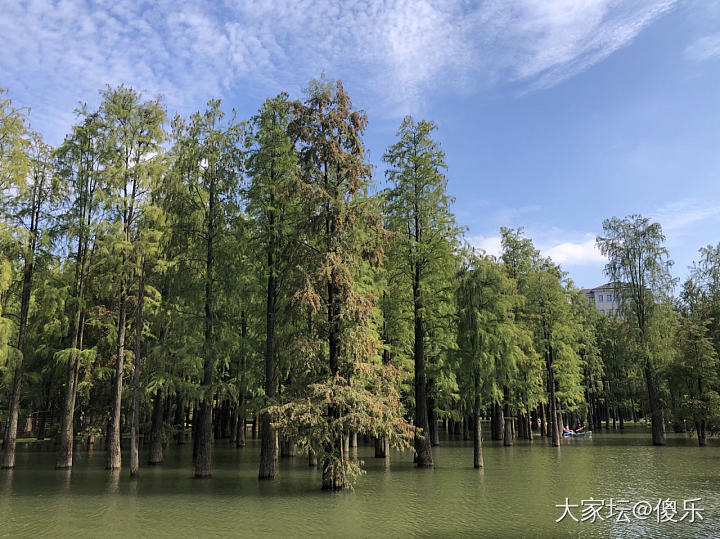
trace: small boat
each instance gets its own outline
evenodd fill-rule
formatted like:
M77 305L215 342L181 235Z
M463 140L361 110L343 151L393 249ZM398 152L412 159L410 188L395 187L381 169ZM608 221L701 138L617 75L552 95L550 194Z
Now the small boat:
M585 431L578 433L571 431L569 432L563 432L563 437L575 437L590 436L592 435L592 431Z

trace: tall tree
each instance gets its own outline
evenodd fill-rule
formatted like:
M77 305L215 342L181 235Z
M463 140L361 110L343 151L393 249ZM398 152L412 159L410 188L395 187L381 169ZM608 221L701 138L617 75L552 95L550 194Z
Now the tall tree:
M14 468L16 434L24 371L23 366L30 311L31 295L35 286L34 277L38 261L38 256L42 245L48 246L52 212L59 201L57 190L57 182L53 181L52 149L43 142L39 134L31 133L29 140L27 160L28 173L23 181L13 186L13 195L5 207L9 213L5 216L6 222L12 226L20 247L19 255L23 262L16 345L16 356L7 425L4 440L1 468Z
M504 389L518 374L518 366L532 348L530 333L520 324L516 323L515 312L523 299L517 292L515 282L506 275L501 264L488 257L479 257L473 253L467 253L465 264L460 274L460 285L458 289L458 326L457 335L461 377L464 382L464 396L473 412L474 467L483 468L481 414L487 404L501 400L504 396ZM534 385L540 385L537 377Z
M247 210L255 225L255 238L264 252L266 262L264 268L266 276L265 305L265 344L264 353L265 371L264 390L267 407L274 405L278 384L276 357L276 328L278 313L279 290L278 283L284 273L291 270L288 263L288 238L292 232L291 211L297 204L297 154L287 131L296 104L289 100L287 94L282 94L267 100L251 122L252 130L248 138L249 152L247 166L250 181ZM268 410L262 413L260 429L261 445L259 479L273 479L276 472L276 460L275 433Z
M619 298L625 318L632 323L637 344L638 360L644 372L652 423L652 441L654 445L665 445L665 432L663 408L658 371L660 367L653 340L658 335L653 329L653 323L661 319L661 304L665 302L674 283L669 271L672 263L669 259L661 226L639 215L632 215L623 219L614 217L603 222L604 235L597 238L597 244L602 254L609 258L605 271L614 283L616 288L615 295Z
M238 247L230 244L231 238L225 233L231 220L238 212L238 188L243 161L242 148L244 126L235 119L234 115L226 122L218 100L210 100L205 113L194 113L187 124L177 119L175 123L176 154L175 171L181 179L186 220L191 239L188 267L200 273L198 283L202 288L203 335L202 340L202 370L200 388L200 405L197 417L195 468L195 478L210 478L212 471L213 405L219 348L217 330L218 299L216 295L216 284L218 280L218 263L226 249ZM195 260L201 260L202 264L196 267Z
M413 354L415 378L415 424L422 432L416 437L415 446L418 467L433 467L427 397L426 355L428 310L439 307L432 304L433 299L452 302L452 296L437 294L447 284L448 270L454 270L453 251L456 245L458 232L453 215L450 210L451 198L446 194L445 155L431 135L436 128L435 123L424 121L415 122L411 117L405 117L398 131L398 142L389 147L383 158L388 166L386 174L391 186L385 192L388 228L395 233L394 246L404 263L403 280L397 286L408 286L412 291L413 319Z
M294 400L278 410L287 412L285 426L301 444L313 450L322 469L323 489L335 490L349 487L358 466L344 457L343 440L349 430L387 435L400 443L405 426L399 415L401 411L399 400L392 395L392 388L381 380L392 378L391 371L374 364L378 342L373 327L374 295L370 286L374 269L381 262L383 233L381 220L367 195L371 167L365 162L362 134L367 121L364 112L353 110L351 100L339 81L334 85L324 80L310 82L307 99L297 110L289 128L290 136L297 141L300 171L299 194L307 218L297 242L304 260L300 267L302 286L296 295L298 305L315 313L320 312L324 320L311 315L318 323L317 330L324 342L316 357L325 357L324 364L308 372L316 381L311 384L308 406L301 415L296 411L306 403L306 399ZM374 382L377 387L376 405L368 409L372 394L369 390Z
M137 263L135 259L143 256L133 250L138 236L137 223L140 205L147 192L152 161L163 139L163 125L165 121L165 112L158 100L142 102L142 96L130 88L122 86L113 89L109 87L102 93L103 100L100 107L100 113L105 149L104 155L106 162L104 169L111 190L108 202L116 214L119 237L117 243L120 261L117 273L119 293L116 356L112 415L106 463L106 469L119 469L121 465L120 428L122 405L124 358L129 289L134 267ZM131 472L134 476L137 472L136 465Z
M720 360L716 349L713 344L711 333L711 319L708 317L711 305L704 289L696 284L691 278L684 283L681 295L682 317L675 330L676 358L670 369L672 384L679 386L680 401L678 405L681 415L695 426L699 446L706 446L707 431L720 420L720 376Z
M100 142L100 122L97 113L89 113L84 105L77 113L80 121L58 149L58 172L63 182L70 190L71 202L64 218L64 225L68 235L68 244L75 247L75 251L70 253L73 263L71 293L71 305L72 313L68 329L70 347L57 353L56 357L66 365L65 387L61 416L60 440L55 468L72 468L74 433L74 422L78 381L81 363L90 358L83 350L84 331L87 314L86 299L92 261L98 230L103 219L101 201L104 197L105 186L102 175L102 146Z

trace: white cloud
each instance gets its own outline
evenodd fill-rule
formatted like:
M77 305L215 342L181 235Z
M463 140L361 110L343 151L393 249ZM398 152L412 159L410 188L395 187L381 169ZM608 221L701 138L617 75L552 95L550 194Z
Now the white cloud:
M537 234L543 238L541 242L534 242L542 255L550 257L554 262L563 265L579 265L603 263L608 261L599 251L595 245L596 234L589 233L583 234L581 240L567 239L569 235L574 239L578 235L557 230L552 230ZM466 238L471 246L484 250L487 254L499 257L502 252L501 237L497 235L490 235L476 234ZM525 236L531 239L538 237L526 231Z
M143 4L128 0L89 2L82 0L6 2L0 14L3 53L0 57L0 77L14 94L21 93L38 109L41 121L66 123L68 105L90 97L104 85L124 82L151 94L164 93L172 109L198 108L207 98L238 91L260 97L284 88L294 92L322 71L349 81L364 94L365 101L397 113L411 112L421 106L428 92L472 91L483 85L518 81L529 88L550 86L581 71L631 42L640 31L675 4L675 0L398 0L391 2L380 0L305 0L229 1L212 4L165 0Z
M474 235L467 238L468 243L472 246L483 250L488 255L498 257L502 254L501 236L485 236L480 234L478 235Z
M541 250L543 254L550 257L554 262L564 265L573 265L603 263L608 260L603 256L595 245L595 236L589 234L586 240L578 242L566 241L553 245Z
M686 58L698 62L720 57L720 33L716 33L699 38L686 48L685 53Z

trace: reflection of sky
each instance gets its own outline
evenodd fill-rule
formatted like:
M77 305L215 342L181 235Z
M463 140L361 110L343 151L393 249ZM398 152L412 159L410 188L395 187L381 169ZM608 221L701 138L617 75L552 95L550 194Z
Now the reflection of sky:
M283 0L235 3L202 9L189 2L160 1L152 5L120 0L95 8L80 0L66 0L48 8L44 2L10 3L0 12L3 53L0 57L0 79L18 104L32 107L31 122L52 143L58 143L70 124L78 101L97 102L97 90L107 84L127 83L150 95L163 94L171 113L196 111L211 97L223 97L226 108L237 107L241 119L252 115L264 98L285 89L298 97L309 79L324 72L331 78L342 78L357 107L367 109L370 119L366 140L378 179L383 180L381 157L405 112L437 121L438 135L447 154L449 183L459 223L469 226L468 238L493 252L500 226L523 226L541 249L565 266L579 286L594 286L606 280L601 273L602 261L592 244L604 218L640 212L658 219L665 227L677 274L683 277L699 246L718 242L720 195L720 92L720 5L717 1L617 0L539 2L535 0L355 2Z

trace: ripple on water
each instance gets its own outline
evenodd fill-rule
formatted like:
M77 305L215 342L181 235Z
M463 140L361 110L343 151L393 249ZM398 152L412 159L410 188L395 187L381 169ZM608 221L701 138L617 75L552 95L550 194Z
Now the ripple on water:
M545 440L536 438L532 446L523 440L508 449L497 442L484 442L485 470L472 469L472 443L446 440L434 450L435 470L415 470L410 453L393 455L390 460L374 458L371 446L359 447L359 457L365 461L366 472L353 492L326 493L319 490L320 473L307 467L307 458L281 459L277 481L257 481L258 445L255 440L242 450L216 444L213 479L193 480L190 446L168 447L164 466L141 468L140 479L132 481L125 470L115 475L103 470L103 452L79 452L72 473L54 471L51 451L20 450L15 472L0 472L0 535L11 537L226 536L271 537L438 537L480 535L498 537L708 536L718 528L720 481L720 447L697 448L684 437L670 435L668 447L656 448L649 445L649 433L629 430L626 435L598 433L591 438L564 440L560 448L551 448ZM573 504L588 498L642 500L702 498L706 520L696 525L643 522L554 523L561 511L555 507L567 497Z

